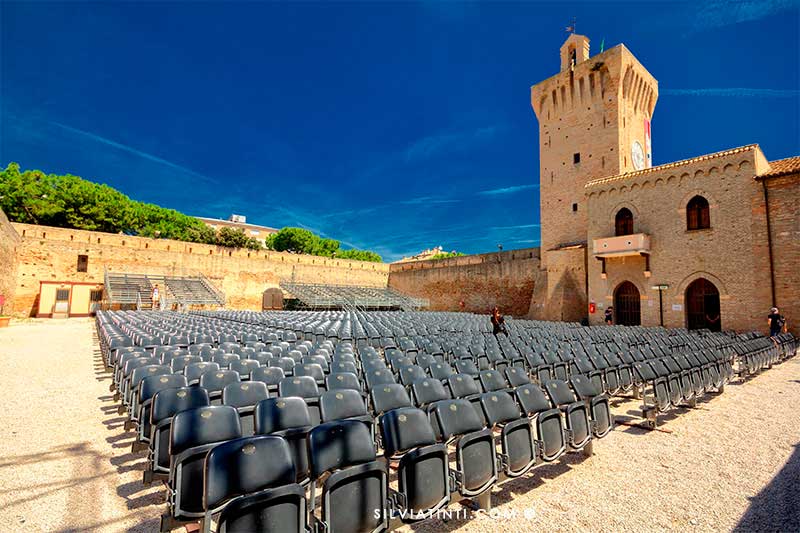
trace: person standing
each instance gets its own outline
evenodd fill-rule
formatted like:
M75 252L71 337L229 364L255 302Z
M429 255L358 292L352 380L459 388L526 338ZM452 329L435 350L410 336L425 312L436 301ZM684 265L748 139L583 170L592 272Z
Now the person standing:
M508 333L505 327L504 321L504 317L500 314L499 307L495 306L490 319L493 327L493 333L496 337L500 332L508 336Z
M605 322L608 326L613 324L613 308L612 306L608 306L605 310L604 317Z
M156 311L159 307L160 301L160 296L159 285L155 284L153 288L151 296L152 304L152 309Z
M775 337L782 332L786 330L786 322L785 317L780 314L777 307L773 307L768 317L768 323L770 331L770 337Z

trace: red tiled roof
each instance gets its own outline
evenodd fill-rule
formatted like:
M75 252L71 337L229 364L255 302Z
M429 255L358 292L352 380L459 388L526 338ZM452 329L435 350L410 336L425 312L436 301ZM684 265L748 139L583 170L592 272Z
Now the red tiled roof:
M768 162L770 164L771 170L758 176L758 178L775 177L796 173L800 173L800 155L787 158Z
M585 188L590 188L590 187L614 181L631 178L641 175L689 164L697 162L730 155L755 149L759 146L756 144L751 144L723 151L691 158L631 172L618 175L595 179L586 183Z

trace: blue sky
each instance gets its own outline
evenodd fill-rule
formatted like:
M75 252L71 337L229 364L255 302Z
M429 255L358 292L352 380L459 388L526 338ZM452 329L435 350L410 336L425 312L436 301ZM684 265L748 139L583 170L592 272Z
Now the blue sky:
M770 160L800 154L800 8L797 0L776 1L523 3L387 2L351 3L0 3L0 164L17 161L24 167L77 175L118 188L130 196L195 215L224 218L235 212L266 226L303 226L352 246L375 250L390 261L435 245L470 253L538 245L538 127L529 102L529 86L556 73L566 25L577 16L578 32L590 36L594 55L603 39L607 48L623 42L659 81L660 95L653 119L654 165L757 141Z

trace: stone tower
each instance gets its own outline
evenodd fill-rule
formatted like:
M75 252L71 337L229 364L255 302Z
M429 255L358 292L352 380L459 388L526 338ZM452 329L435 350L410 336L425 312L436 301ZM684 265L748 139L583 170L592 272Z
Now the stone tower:
M589 38L572 33L560 48L560 73L531 87L531 104L539 123L540 149L540 203L542 276L548 278L536 290L531 308L532 317L562 320L579 320L586 316L586 268L587 214L584 187L589 180L646 168L652 165L650 122L658 95L657 82L622 44L590 57Z

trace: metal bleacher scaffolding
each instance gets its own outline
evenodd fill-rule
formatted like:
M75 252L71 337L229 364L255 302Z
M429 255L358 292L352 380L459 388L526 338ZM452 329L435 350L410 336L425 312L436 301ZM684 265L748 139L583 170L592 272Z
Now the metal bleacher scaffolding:
M225 307L225 295L201 274L196 276L170 276L147 274L135 274L112 272L106 270L104 278L105 302L109 305L134 306L138 309L152 309L152 303L151 296L154 285L158 284L160 289L161 309L169 309L175 303L180 309L195 305L214 306Z
M284 280L280 282L281 288L290 293L301 302L306 308L317 309L341 308L346 309L393 309L416 310L429 306L428 300L407 296L387 287L352 286L303 283Z

